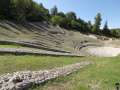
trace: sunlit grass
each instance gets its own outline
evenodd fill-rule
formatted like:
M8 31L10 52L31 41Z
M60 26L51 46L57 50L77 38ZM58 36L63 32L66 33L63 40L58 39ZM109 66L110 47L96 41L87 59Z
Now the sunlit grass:
M5 56L0 56L0 74L11 72L25 70L37 70L46 69L50 69L56 67L60 67L64 65L76 63L81 61L82 60L84 59L77 57L65 57L59 56L61 57L44 56L37 56L31 55L33 56L27 55L23 56L7 55L3 55Z
M90 57L85 58L91 60L95 63L92 65L90 65L90 66L80 70L77 72L72 74L72 75L65 77L58 78L53 81L50 81L44 85L37 88L31 90L115 90L115 83L119 82L120 84L120 55L119 57L111 58L106 58Z
M0 48L19 48L23 46L17 45L0 45Z
M46 83L43 86L43 84L39 87L32 89L33 90L115 90L115 83L120 82L120 56L112 58L108 58L90 57L66 57L60 56L62 57L43 56L33 56L27 55L23 56L7 55L2 56L1 54L0 59L0 74L17 71L29 70L33 70L50 69L56 67L60 67L66 65L75 63L80 62L83 60L89 60L94 62L95 63L84 68L79 70L79 71L74 73L70 75L65 77L61 77L51 81L51 80Z

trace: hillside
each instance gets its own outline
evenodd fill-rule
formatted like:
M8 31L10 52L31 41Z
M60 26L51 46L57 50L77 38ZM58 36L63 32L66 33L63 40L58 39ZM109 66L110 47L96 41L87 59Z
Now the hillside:
M84 54L83 50L81 53L80 51L82 48L90 46L100 46L102 45L102 41L87 35L82 34L76 31L71 30L67 30L59 27L60 26L56 26L56 27L46 23L36 22L32 23L28 22L20 24L14 22L8 21L1 21L0 24L0 44L3 45L13 45L11 46L7 46L7 48L17 48L18 45L19 46L18 48L20 49L24 47L26 49L33 49L49 51L65 53L73 53L79 55ZM14 46L16 46L17 47L13 47ZM2 46L1 48L3 48Z
M110 6L114 3L112 1L98 2L94 1L78 0L77 4L73 6L74 0L69 1L65 0L60 1L40 0L0 0L0 90L119 90L120 86L120 36L119 19L118 7ZM116 2L113 5L118 6ZM97 12L101 10L103 12Z
M114 88L113 84L119 80L119 64L120 57L118 55L120 54L119 41L119 39L109 38L108 37L91 34L83 34L75 30L69 30L61 28L58 26L54 26L50 24L39 22L34 22L18 23L10 21L0 21L0 74L1 90L15 90L12 88L17 88L17 90L52 90L60 90L58 89L65 90L77 90L81 89L86 90L92 89L91 90L95 89L96 90L100 88L101 90L105 90L109 87ZM86 63L92 63L88 66L84 65ZM98 56L102 56L100 57L91 57L93 55ZM109 58L108 57L115 57L113 56L118 56L118 57L113 58ZM77 72L72 72L71 70L76 71L77 69ZM80 65L83 61L83 66ZM53 57L55 56L62 56L60 57ZM66 56L73 56L71 57L64 57ZM117 80L113 77L116 77L117 75ZM57 67L61 67L59 69L59 71ZM107 58L101 58L103 57L103 56ZM107 81L108 83L103 83ZM69 67L67 66L65 65L69 65ZM31 78L29 77L31 74ZM112 81L113 79L115 82ZM100 81L97 83L95 82ZM84 66L84 68L80 68L83 67ZM40 56L43 55L45 56ZM83 56L85 57L80 57ZM64 70L62 69L65 68ZM57 75L59 76L54 76ZM46 81L45 83L43 82ZM39 87L37 86L40 85ZM63 87L60 86L62 85Z

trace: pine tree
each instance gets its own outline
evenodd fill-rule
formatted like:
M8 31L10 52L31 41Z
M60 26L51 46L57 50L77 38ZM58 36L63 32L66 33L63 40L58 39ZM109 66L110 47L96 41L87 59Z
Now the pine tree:
M110 34L110 30L109 30L107 21L106 21L104 26L103 29L103 34L109 36Z
M95 18L95 22L93 26L92 32L98 34L100 34L100 28L101 22L102 20L101 15L102 14L98 13Z
M93 28L91 21L88 21L87 25L90 33L91 31L92 33L92 26Z

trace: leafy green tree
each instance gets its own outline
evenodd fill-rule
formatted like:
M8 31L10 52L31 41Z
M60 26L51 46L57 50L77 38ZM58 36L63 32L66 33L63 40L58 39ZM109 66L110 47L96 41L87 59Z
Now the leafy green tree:
M70 29L69 25L67 24L69 24L69 20L67 18L57 15L55 17L54 15L51 19L52 24L55 25L59 25L61 27L65 28Z
M55 25L61 25L63 21L63 17L59 16L53 16L51 20L52 24Z
M98 13L95 18L95 22L93 26L92 32L98 34L100 34L100 28L101 22L102 20L101 15L102 14Z
M69 12L66 14L65 14L62 12L58 12L58 10L56 6L53 7L49 13L49 10L45 8L42 4L39 4L35 2L32 0L0 0L0 19L15 20L19 22L32 21L46 21L49 22L50 20L53 25L58 25L64 28L70 29L74 29L79 31L81 32L88 33L103 34L107 36L111 36L112 35L114 37L120 37L120 30L118 29L110 30L108 27L107 21L105 24L102 31L101 31L100 27L102 19L100 13L97 14L95 18L95 22L93 26L89 20L89 22L85 22L85 21L79 18L77 18L77 16L75 12Z
M41 4L38 4L32 0L11 0L11 15L13 19L19 21L19 22L22 21L22 22L27 20L30 21L41 21L46 20L47 21L49 17L49 13L48 9L44 8L45 7Z
M55 5L52 9L51 7L51 15L54 16L58 14L58 10L56 6Z
M66 15L62 12L58 12L57 15L62 17L66 17Z
M27 14L27 20L34 21L49 21L49 15L50 17L48 9L44 8L45 7L41 4L38 4L34 2L33 1L31 9Z
M0 0L0 19L8 19L9 18L10 10L10 0Z
M80 26L79 22L75 21L77 20L72 20L71 23L71 28L76 29L78 30Z
M77 20L78 24L79 22L79 26L78 30L82 32L88 32L88 28L87 23L83 20L79 18Z
M76 14L73 12L68 12L66 15L67 18L71 20L76 20L77 18Z
M33 1L31 0L11 0L11 5L10 6L11 10L10 10L12 18L18 21L25 21L26 19L26 15L28 11L28 9L30 9L32 5Z
M111 32L111 36L118 38L120 38L120 29L112 29Z

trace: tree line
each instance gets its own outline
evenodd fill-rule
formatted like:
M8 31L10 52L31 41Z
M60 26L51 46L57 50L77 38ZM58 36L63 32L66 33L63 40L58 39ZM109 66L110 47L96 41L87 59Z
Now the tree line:
M101 27L101 22L102 20L101 15L102 14L98 13L95 18L94 24L91 23L91 21L85 22L87 21L82 20L81 18L77 18L77 17L76 13L72 11L70 12L65 13L63 12L59 12L57 7L55 6L49 10L45 8L42 4L39 4L35 2L32 0L0 0L0 19L3 20L5 19L20 22L30 21L31 22L37 21L41 22L45 21L49 23L52 23L52 25L59 25L60 27L72 30L76 30L81 32L84 33L91 33L95 34L108 36L111 37L120 37L120 33L119 30L110 30L108 27L108 23L106 22L102 30L100 27Z

